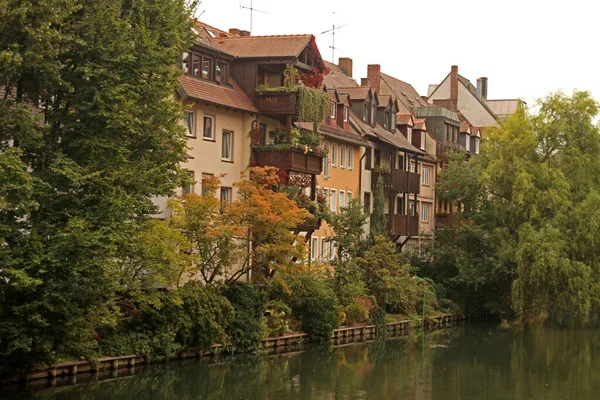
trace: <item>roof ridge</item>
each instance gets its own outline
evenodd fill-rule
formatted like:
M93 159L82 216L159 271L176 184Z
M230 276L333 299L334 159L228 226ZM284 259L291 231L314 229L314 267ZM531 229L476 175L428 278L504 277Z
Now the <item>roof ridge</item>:
M218 39L244 39L263 38L273 38L284 37L282 38L289 37L311 37L314 35L310 34L287 34L283 35L267 35L245 36L230 36Z

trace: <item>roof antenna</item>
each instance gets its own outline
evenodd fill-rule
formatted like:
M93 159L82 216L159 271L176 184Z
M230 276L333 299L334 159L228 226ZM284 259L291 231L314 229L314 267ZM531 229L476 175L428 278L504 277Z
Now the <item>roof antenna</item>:
M250 33L252 36L253 24L253 13L256 12L262 13L264 14L268 14L267 12L263 11L253 8L253 0L250 0L250 6L243 6L240 1L240 10L242 9L246 9L250 11Z
M337 31L351 24L345 24L341 26L336 27L335 24L335 10L333 13L333 17L334 21L332 29L331 29L321 32L321 34L326 34L331 33L332 37L332 45L328 47L332 49L332 58L331 62L335 65L335 50L337 49L335 46L335 35Z

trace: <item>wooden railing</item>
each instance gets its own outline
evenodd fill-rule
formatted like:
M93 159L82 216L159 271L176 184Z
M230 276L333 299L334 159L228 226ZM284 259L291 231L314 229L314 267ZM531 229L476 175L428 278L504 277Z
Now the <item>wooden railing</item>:
M419 232L419 224L417 216L412 216L393 214L386 214L387 221L387 225L388 233L392 236L417 236Z
M390 172L382 173L375 171L372 172L372 177L371 181L373 190L376 188L378 177L382 175L384 186L384 190L408 193L420 193L420 174L409 172L404 170L396 169L392 169Z
M272 115L285 115L296 114L298 92L274 91L266 91L264 92L255 92L255 107L262 113Z
M305 154L300 150L292 148L283 149L279 148L267 149L254 149L256 165L261 166L272 166L283 170L301 172L315 175L319 175L322 171L323 161L322 157L314 155L310 153Z

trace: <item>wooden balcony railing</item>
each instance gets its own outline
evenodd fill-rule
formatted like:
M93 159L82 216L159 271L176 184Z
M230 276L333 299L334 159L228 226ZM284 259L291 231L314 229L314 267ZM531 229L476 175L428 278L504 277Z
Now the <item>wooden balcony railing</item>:
M376 187L379 175L383 176L384 190L391 191L409 193L420 193L420 175L416 173L412 173L404 170L393 169L388 173L382 173L374 171L372 173L372 177L371 181L373 191Z
M261 166L272 166L283 170L300 172L314 175L318 175L322 173L323 159L321 156L317 156L310 153L304 154L301 150L292 148L281 148L265 149L262 145L260 149L255 148L254 153L256 165Z
M294 91L290 92L284 91L267 91L263 92L255 92L255 106L261 113L271 115L285 115L296 114L297 108L297 101L298 93Z
M388 233L392 236L417 236L419 233L419 222L417 216L412 216L393 214L386 214L387 221L387 225Z
M447 213L436 213L435 218L435 223L436 225L447 226L451 226L451 215Z

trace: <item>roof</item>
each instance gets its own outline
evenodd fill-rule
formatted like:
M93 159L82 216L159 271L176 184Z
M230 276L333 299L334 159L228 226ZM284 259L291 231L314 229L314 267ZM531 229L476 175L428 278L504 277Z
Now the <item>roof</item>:
M424 118L414 118L414 129L417 130L427 130L426 121L426 119Z
M328 88L353 87L358 87L359 85L356 81L348 76L338 65L325 61L326 67L330 68L330 73L324 77L324 85Z
M397 114L396 121L397 125L407 125L411 126L415 125L413 123L412 115L410 114Z
M247 96L234 80L230 78L231 87L221 85L199 79L194 77L183 75L178 78L182 86L179 91L183 99L189 98L214 104L220 105L234 109L255 113L259 112Z
M319 124L318 131L325 136L330 138L361 146L369 147L369 142L359 135L360 134L347 132L341 129L336 128L323 124ZM309 130L313 130L313 122L300 122L296 124L300 128Z
M347 94L350 98L352 100L364 100L367 96L371 89L368 87L358 86L360 87L343 87L337 88L339 92Z
M428 105L425 101L418 93L411 84L405 82L386 74L382 73L380 75L381 84L380 89L382 94L390 94L395 96L400 104L400 112L404 114L410 114L413 107L423 106L423 107Z
M469 134L471 133L470 128L471 127L469 123L467 122L461 122L460 127L460 128L459 132L463 133L467 133Z
M294 58L298 57L310 42L313 35L278 35L276 36L256 36L238 37L231 36L222 38L218 38L211 40L211 45L219 50L237 57L250 58L271 58L273 57Z
M501 100L484 100L485 103L491 110L496 116L507 116L516 112L520 108L521 101L517 99L505 99Z
M426 107L417 107L413 108L414 115L420 118L435 117L444 117L458 122L460 121L457 113L448 109L443 107L433 106Z
M393 96L387 95L380 95L378 96L379 102L379 107L387 107L392 97Z

